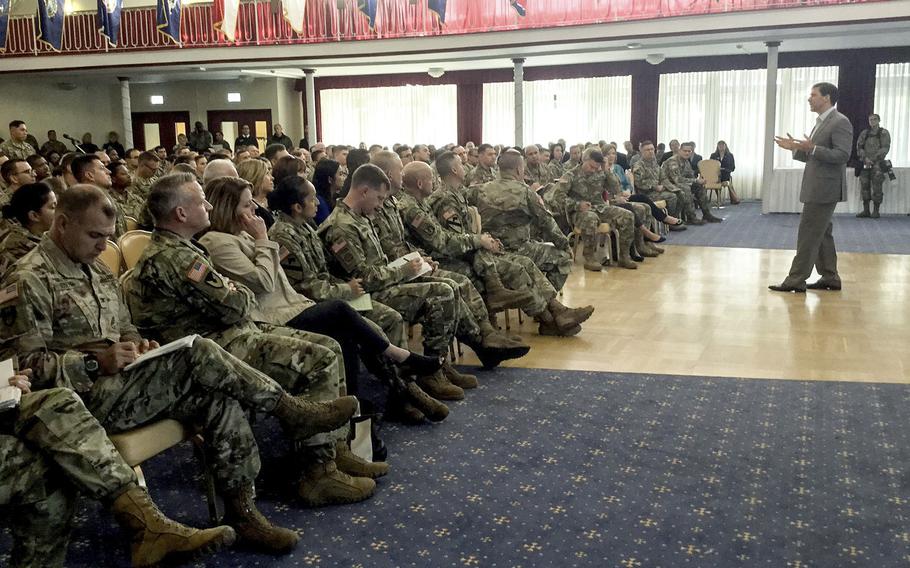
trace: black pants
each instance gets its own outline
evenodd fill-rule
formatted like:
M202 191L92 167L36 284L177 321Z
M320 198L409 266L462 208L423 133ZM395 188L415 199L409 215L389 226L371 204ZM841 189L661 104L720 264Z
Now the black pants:
M643 203L647 204L651 208L652 216L660 222L664 221L667 215L662 209L658 208L652 200L646 196L641 194L634 194L628 198L629 201Z
M356 395L358 390L357 380L359 375L359 359L361 354L368 357L379 357L390 345L389 341L369 325L363 317L347 303L341 300L328 300L317 304L300 313L287 323L288 327L321 334L335 339L341 346L347 380L348 394Z

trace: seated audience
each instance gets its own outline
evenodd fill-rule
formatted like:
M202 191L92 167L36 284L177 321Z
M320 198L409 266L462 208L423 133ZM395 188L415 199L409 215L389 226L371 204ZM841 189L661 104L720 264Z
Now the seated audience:
M735 169L735 160L733 155L730 151L725 141L722 140L717 142L716 150L710 155L710 159L716 160L720 162L720 182L730 182L727 187L729 194L731 204L736 205L740 203L740 200L735 192L732 182L732 173Z
M249 160L238 165L237 170L238 176L251 184L252 196L256 215L263 219L266 226L266 230L272 226L275 222L274 215L269 211L267 197L274 187L273 180L268 163L258 159L256 160Z
M19 259L23 257L39 243L43 234L51 228L58 198L48 185L41 183L32 183L23 186L16 191L7 205L3 206L2 217L7 222L4 229L0 229L0 278Z
M11 159L25 160L31 155L38 151L27 139L29 135L25 122L21 120L14 120L9 123L9 139L0 144L0 149L5 155Z
M318 200L318 208L314 219L317 225L321 225L333 210L345 183L347 173L336 160L328 159L323 159L316 164L312 181L316 191Z

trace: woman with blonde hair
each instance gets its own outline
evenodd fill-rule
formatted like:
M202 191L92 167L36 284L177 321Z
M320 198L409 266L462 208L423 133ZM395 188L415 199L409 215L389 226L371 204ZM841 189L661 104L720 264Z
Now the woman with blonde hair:
M274 185L269 163L262 160L254 159L249 159L237 165L238 176L251 184L253 202L255 205L255 214L263 219L267 230L274 224L275 220L273 214L269 211L267 203L267 196L273 189Z

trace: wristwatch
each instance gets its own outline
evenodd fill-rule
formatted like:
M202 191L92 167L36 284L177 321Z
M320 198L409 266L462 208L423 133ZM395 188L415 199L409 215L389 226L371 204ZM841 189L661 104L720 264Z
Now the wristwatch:
M88 376L94 380L99 376L100 365L98 361L97 356L93 354L89 354L84 356L83 360L85 369Z

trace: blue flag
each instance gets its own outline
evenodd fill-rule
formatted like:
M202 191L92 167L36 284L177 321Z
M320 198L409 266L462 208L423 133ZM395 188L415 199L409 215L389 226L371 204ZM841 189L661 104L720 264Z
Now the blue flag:
M112 46L116 46L118 41L120 25L122 4L122 0L98 0L98 21L99 31L107 40Z
M522 0L510 0L511 5L517 12L521 16L526 16L526 9Z
M437 14L441 22L445 24L446 10L446 4L447 0L428 0L428 8Z
M377 9L378 0L358 0L357 5L358 5L358 9L366 15L369 21L369 26L372 30L373 26L374 28Z
M157 27L160 32L179 44L181 43L180 35L181 27L181 14L182 0L158 0L157 4L156 17Z
M62 45L64 18L64 0L38 0L37 16L38 26L38 40L48 45L57 51L61 51Z
M10 0L0 0L0 53L6 50L6 42L9 20Z

